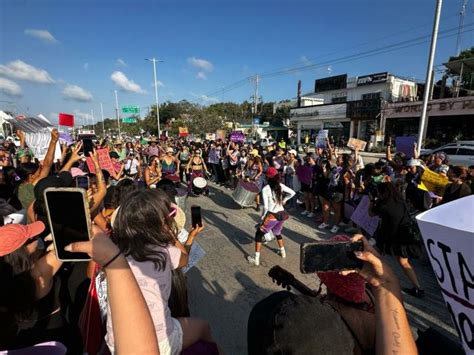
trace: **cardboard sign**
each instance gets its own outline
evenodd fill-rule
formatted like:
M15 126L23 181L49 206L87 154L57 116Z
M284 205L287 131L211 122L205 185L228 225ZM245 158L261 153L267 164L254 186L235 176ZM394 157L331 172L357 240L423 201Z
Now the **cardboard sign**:
M326 140L328 137L328 130L320 130L316 138L316 147L319 148L326 148Z
M110 149L106 148L104 149L100 149L96 150L98 158L99 165L101 169L104 169L108 171L111 175L115 174L115 171L112 160L109 156L109 150ZM91 158L87 156L86 160L88 168L91 173L95 174L95 168Z
M397 151L397 152L401 152L405 154L408 158L412 158L413 157L414 149L414 144L416 141L416 137L412 136L406 136L402 137L396 137L395 139L395 143Z
M214 133L206 133L206 140L208 140L212 141L216 139L216 134Z
M216 140L224 140L225 138L225 131L223 130L216 130L215 136Z
M425 168L421 178L423 186L429 191L434 192L436 195L443 196L446 185L449 183L449 179L446 177L427 168Z
M368 213L369 203L369 197L366 195L361 198L361 199L354 212L351 217L351 220L364 230L371 236L373 236L378 227L379 223L379 216L370 217Z
M354 138L350 138L347 144L348 147L355 150L364 151L366 146L367 142Z
M474 284L473 280L474 270L474 219L472 213L474 202L474 195L468 196L434 208L420 214L416 217L429 258L435 275L441 288L442 294L466 354L474 354L474 344L472 338L474 323Z

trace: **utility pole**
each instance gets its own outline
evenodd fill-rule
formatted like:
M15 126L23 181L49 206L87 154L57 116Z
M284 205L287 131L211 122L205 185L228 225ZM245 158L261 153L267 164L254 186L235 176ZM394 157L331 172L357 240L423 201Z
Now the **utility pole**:
M105 139L105 128L104 121L103 106L102 101L100 104L101 112L102 123L103 135Z
M116 116L118 128L118 133L120 139L121 134L120 127L120 118L119 107L118 103L117 90L114 90L115 95L116 109Z
M91 120L92 126L91 126L94 131L95 129L94 116L94 112L92 108L91 111Z
M157 124L157 128L158 138L159 140L161 135L160 132L160 126L159 109L158 90L157 78L156 63L163 62L163 61L157 59L153 57L154 58L148 59L144 59L153 63L154 82L155 90L155 96L156 108Z
M464 0L463 3L460 13L459 12L460 17L458 31L456 45L456 56L459 56L461 51L461 41L462 31L464 27L464 21L466 8L468 0Z
M254 79L255 84L254 97L254 117L252 117L252 136L255 132L255 125L254 118L257 114L258 106L258 87L260 79L259 80L259 75L257 74Z
M426 74L425 88L423 98L422 110L420 119L418 136L417 143L417 154L420 155L421 146L426 134L427 118L427 110L430 93L433 66L436 49L438 31L439 27L439 23L442 5L442 0L437 0L437 2L433 27L431 43L427 69Z

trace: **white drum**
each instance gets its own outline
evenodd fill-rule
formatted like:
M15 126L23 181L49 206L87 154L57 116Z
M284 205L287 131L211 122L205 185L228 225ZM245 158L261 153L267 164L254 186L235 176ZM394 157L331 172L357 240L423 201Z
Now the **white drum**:
M193 180L193 184L196 188L203 189L207 186L207 181L202 177L195 177Z

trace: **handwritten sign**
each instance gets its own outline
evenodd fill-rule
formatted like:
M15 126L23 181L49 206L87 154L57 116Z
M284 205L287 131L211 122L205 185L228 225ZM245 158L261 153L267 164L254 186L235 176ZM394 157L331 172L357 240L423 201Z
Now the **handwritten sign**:
M347 144L348 147L355 150L364 151L366 146L367 142L364 141L359 139L354 138L350 138Z
M365 195L361 199L361 200L352 215L351 220L367 232L371 236L373 236L378 227L379 223L379 216L370 217L368 213L369 203L369 197Z
M472 216L472 208L474 204L474 196L471 195L434 208L420 214L416 217L433 270L441 289L448 310L454 323L466 354L474 354L474 343L472 339L474 324L474 284L473 280L474 268L474 260L472 256L474 251L474 220Z
M421 178L423 184L427 191L434 192L436 195L443 196L446 185L449 183L449 179L446 177L427 168L425 168Z
M96 150L98 158L99 165L101 169L104 169L108 171L111 175L115 173L115 171L112 160L109 156L109 150L110 149L106 148L104 149L100 149ZM91 173L95 174L95 168L91 158L87 156L86 160L88 168Z
M316 147L319 148L326 148L326 140L328 137L328 130L320 130L316 138Z
M230 135L230 140L233 142L241 142L245 141L245 136L243 132L239 131L232 131Z
M210 140L211 141L216 139L216 134L214 133L206 133L206 140Z
M396 137L395 139L395 143L397 151L397 152L401 152L405 154L408 158L412 158L413 157L414 149L414 144L416 141L416 137L412 136L406 136L402 137Z

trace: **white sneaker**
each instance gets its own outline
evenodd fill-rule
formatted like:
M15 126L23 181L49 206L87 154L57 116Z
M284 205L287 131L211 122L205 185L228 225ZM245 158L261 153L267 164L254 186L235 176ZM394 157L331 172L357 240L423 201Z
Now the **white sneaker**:
M304 210L306 211L301 212L301 215L305 216L309 214L309 211Z
M311 212L305 216L309 217L307 218L311 218L314 217L314 213Z
M255 265L255 266L259 266L260 265L259 260L258 261L255 257L251 256L248 256L247 259L249 263Z
M279 249L277 253L283 258L286 258L286 251L284 250Z
M334 225L330 231L332 233L337 233L339 230L339 226L335 225L335 227Z
M327 224L323 222L324 223L321 223L318 227L318 229L324 229L330 226L328 225L330 224Z

